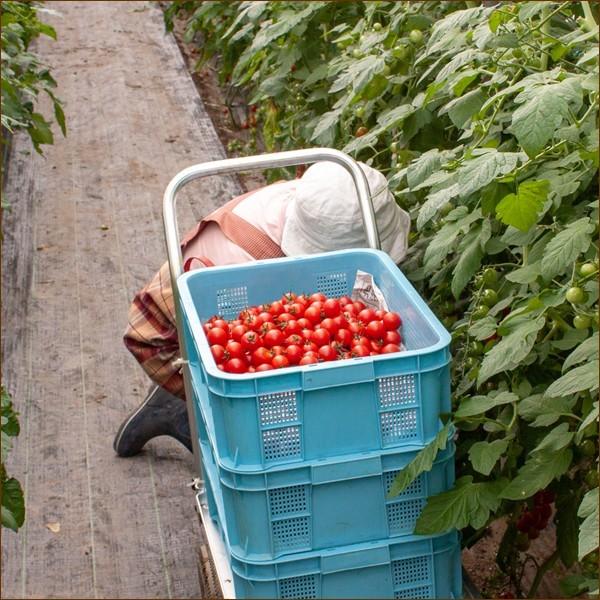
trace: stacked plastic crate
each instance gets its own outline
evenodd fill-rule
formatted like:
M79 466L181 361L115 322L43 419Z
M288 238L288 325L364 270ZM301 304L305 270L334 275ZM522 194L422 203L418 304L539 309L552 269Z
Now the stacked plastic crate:
M399 495L390 498L389 491L396 476L440 430L439 414L450 411L449 368L449 335L388 256L374 250L350 250L321 255L202 270L181 276L180 287L185 336L210 514L219 527L229 553L236 594L239 598L449 598L461 596L460 545L456 531L437 536L415 536L411 533L427 497L450 488L454 480L454 447L451 439L429 472L423 473ZM391 309L402 315L405 352L245 375L229 375L216 368L201 323L216 313L232 319L245 307L273 300L288 291L320 291L332 297L351 293L357 269L373 274Z

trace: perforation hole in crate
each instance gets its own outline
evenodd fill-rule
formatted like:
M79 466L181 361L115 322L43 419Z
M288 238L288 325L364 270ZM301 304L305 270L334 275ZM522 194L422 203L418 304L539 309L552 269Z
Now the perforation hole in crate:
M389 530L391 534L412 533L417 519L425 503L425 499L415 499L411 500L403 501L387 504L387 513Z
M430 581L431 575L431 561L429 556L422 556L392 561L392 572L395 587L411 584Z
M302 549L310 549L310 516L299 517L280 520L272 522L272 528L274 547L275 553L286 551L296 551Z
M288 422L297 420L298 416L296 394L293 390L288 392L275 393L259 397L260 417L262 425L269 425Z
M397 591L393 594L395 599L425 599L432 598L433 592L431 586L420 586L418 587L410 588Z
M271 461L283 458L289 458L300 457L301 451L300 428L296 425L282 428L266 430L262 432L263 448L264 456L266 461Z
M408 439L416 438L418 433L417 424L417 409L407 409L387 412L380 414L380 424L383 444L387 445Z
M417 496L424 497L425 493L425 485L424 474L421 474L400 494L395 498L405 498L411 496ZM396 477L400 470L384 472L385 493L388 494Z
M297 485L269 490L269 501L271 516L274 517L294 513L304 512L308 510L308 487L305 485Z
M325 273L317 275L317 290L325 295L333 297L339 297L348 293L347 273L343 272L338 272L334 273Z
M283 599L309 599L317 597L317 586L316 575L306 575L304 576L282 579L279 582L280 592L279 596Z
M236 317L240 311L244 309L248 306L247 291L247 286L240 286L238 287L226 288L217 290L216 295L217 313L225 318L230 319Z
M415 376L410 374L400 375L378 379L379 403L381 408L388 408L393 406L411 404L416 403L416 393Z

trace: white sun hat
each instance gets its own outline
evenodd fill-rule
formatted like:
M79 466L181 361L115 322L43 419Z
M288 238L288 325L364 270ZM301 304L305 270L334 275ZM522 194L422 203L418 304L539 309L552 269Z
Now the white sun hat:
M344 167L334 162L325 161L313 164L297 182L295 197L288 205L281 243L282 250L288 257L353 248L364 248L368 246L356 189L352 177ZM398 206L388 188L387 181L383 174L363 163L358 162L366 177L370 191L382 249L397 263L401 262L406 254L410 224L410 216Z

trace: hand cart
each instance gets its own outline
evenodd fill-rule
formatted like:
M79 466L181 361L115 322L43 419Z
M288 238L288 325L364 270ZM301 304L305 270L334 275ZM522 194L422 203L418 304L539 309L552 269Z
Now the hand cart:
M286 167L321 161L332 161L346 168L352 177L357 190L363 222L369 247L376 249L381 249L368 183L365 176L355 161L343 152L326 148L315 148L267 154L251 157L233 158L197 164L180 171L168 184L163 198L163 217L170 273L176 312L176 317L186 397L192 398L190 373L182 337L182 318L177 278L184 272L176 215L176 197L180 189L189 182L202 177L252 170ZM208 514L195 418L192 402L188 400L187 405L193 448L195 475L192 485L196 493L196 504L201 523L201 539L199 559L199 575L202 588L202 597L213 597L235 598L232 575L226 548L214 523Z

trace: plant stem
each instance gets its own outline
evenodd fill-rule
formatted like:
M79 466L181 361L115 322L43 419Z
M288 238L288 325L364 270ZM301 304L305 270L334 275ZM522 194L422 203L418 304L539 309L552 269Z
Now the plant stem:
M543 19L542 20L543 24L540 31L544 34L550 33L550 21L546 19L549 12L549 8L548 5L545 5L542 10L542 15ZM546 71L548 67L548 54L544 53L541 58L541 70Z
M551 569L559 557L559 553L556 549L544 562L539 568L532 584L527 595L527 598L532 598L534 597L541 582L546 572Z
M590 27L591 30L598 26L592 11L589 1L583 1L582 4L584 15L586 21Z

